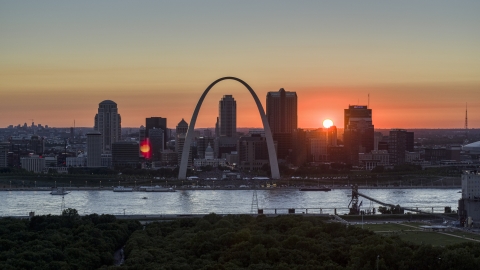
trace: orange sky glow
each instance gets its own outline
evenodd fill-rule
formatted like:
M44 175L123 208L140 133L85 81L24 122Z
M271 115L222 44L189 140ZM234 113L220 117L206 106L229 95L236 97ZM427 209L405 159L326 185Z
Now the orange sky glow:
M369 105L373 112L373 122L376 128L464 128L465 107L468 102L469 128L480 128L480 36L478 32L480 3L473 1L461 5L445 2L380 3L376 1L349 1L345 3L315 2L298 5L289 1L252 1L247 5L240 3L198 2L178 3L161 1L136 3L120 1L96 3L70 3L23 1L1 3L0 13L0 127L34 122L55 127L79 126L92 128L99 103L107 99L115 101L118 105L123 127L138 127L145 124L145 118L155 116L166 117L171 129L183 118L189 122L197 101L206 87L219 77L234 76L244 80L254 89L264 105L267 92L283 89L298 92L298 125L302 128L319 128L327 117L338 127L343 127L343 110L350 105ZM237 100L237 127L261 127L261 122L253 100L246 89L237 82L223 81L214 87L203 104L196 127L213 127L218 113L218 102L223 95L230 94Z

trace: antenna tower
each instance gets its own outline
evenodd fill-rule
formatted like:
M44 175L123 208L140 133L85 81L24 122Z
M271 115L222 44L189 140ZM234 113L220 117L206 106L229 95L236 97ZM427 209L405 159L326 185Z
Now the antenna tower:
M468 136L468 110L467 103L466 103L465 120L465 127L464 125L465 132L465 136L464 145L468 144L469 141Z
M252 198L251 211L252 214L256 214L258 211L258 200L257 193L256 189L254 189Z
M464 127L467 132L468 129L468 111L467 102L466 104L465 119L465 127Z
M369 104L370 98L369 92L368 94L368 98L367 107L370 108Z

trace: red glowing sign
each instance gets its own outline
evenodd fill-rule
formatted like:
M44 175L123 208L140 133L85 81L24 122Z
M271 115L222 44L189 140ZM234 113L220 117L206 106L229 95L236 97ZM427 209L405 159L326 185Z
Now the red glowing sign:
M146 139L140 143L140 151L144 157L144 158L149 159L151 158L151 148L150 143L148 139L148 138Z

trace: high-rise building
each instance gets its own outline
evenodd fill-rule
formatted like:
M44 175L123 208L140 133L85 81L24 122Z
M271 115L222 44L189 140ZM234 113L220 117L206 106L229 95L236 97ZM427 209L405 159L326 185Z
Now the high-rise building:
M337 146L337 131L336 126L332 126L328 128L321 128L314 130L307 131L306 134L307 142L306 140L307 148L307 160L313 162L324 162L331 161L329 158L329 148Z
M121 140L121 117L118 111L117 104L110 100L103 100L99 105L98 112L95 117L95 123L94 130L101 133L102 139L102 153L111 153L112 148L111 147L112 143L116 142Z
M167 125L167 120L166 118L158 117L149 117L151 118L146 118L145 137L146 138L150 138L149 133L150 130L155 128L156 129L161 129L163 130L164 148L166 147L166 144L169 138L168 130Z
M139 165L139 144L136 142L129 142L123 141L121 142L116 142L112 144L112 165L115 167L128 167L137 168Z
M372 110L366 106L354 105L350 105L349 108L344 110L344 146L345 146L347 162L355 165L359 164L359 153L368 153L374 150L374 126L372 120Z
M277 141L278 148L277 153L277 157L283 159L288 157L292 149L292 134L295 129L297 129L297 97L296 92L285 91L282 87L278 92L268 92L266 100L266 114L272 134L274 141Z
M177 124L176 129L176 135L178 136L180 134L186 134L188 130L188 124L182 117L182 120Z
M152 158L155 161L159 161L161 158L161 153L164 149L164 144L165 146L164 139L164 133L163 129L159 128L154 128L149 130L149 139Z
M240 137L238 141L238 158L239 162L238 166L242 169L251 171L260 170L264 165L269 164L269 158L266 140L267 139L259 134L253 134L249 136Z
M382 140L383 138L383 134L380 132L374 132L374 150L379 150L379 144Z
M0 168L7 167L8 167L8 154L10 146L11 145L7 142L0 142Z
M86 134L87 138L87 167L101 167L102 144L102 137L100 133L98 132L92 132Z
M219 128L220 136L232 137L236 137L236 102L232 95L224 95L222 99L220 100L219 105Z
M413 152L413 138L414 132L408 132L403 129L392 129L389 133L389 137L388 150L390 157L389 159L391 164L396 165L405 164L405 156L406 152Z
M184 144L185 144L186 134L188 130L188 124L183 118L178 124L176 127L176 133L175 148L177 155L178 163L180 166L181 162L182 156ZM191 167L192 165L192 153L190 148L189 152L188 161L188 165L186 166Z

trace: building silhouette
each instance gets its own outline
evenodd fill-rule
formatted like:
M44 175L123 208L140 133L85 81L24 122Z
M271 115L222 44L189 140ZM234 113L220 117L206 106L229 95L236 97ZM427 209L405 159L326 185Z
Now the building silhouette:
M222 99L220 100L219 105L219 135L229 137L236 137L236 127L237 129L236 122L236 102L232 95L224 95Z
M400 165L406 163L405 156L406 152L413 152L413 142L414 132L408 132L403 129L391 129L389 135L388 152L390 156L389 158L390 164L396 165Z
M374 150L374 126L372 120L372 110L366 106L356 105L350 105L349 108L344 110L344 143L346 154L346 162L355 165L359 165L359 153L368 153Z
M289 155L292 149L292 132L297 129L297 97L296 92L285 91L282 87L278 92L268 92L266 99L266 114L274 141L277 141L278 148L277 149L277 158L286 159Z
M140 159L139 154L139 144L136 142L132 142L122 141L120 142L116 142L112 144L112 164L114 168L121 168L128 167L135 168L139 167L139 163Z
M186 134L188 130L188 124L182 117L182 120L177 124L176 128L175 151L177 154L177 163L180 164L181 162L182 153L184 146L186 138ZM191 148L190 148L187 167L191 167L192 165L192 155Z
M0 168L7 167L8 167L8 154L10 146L11 145L7 142L0 142Z
M269 156L266 142L266 138L261 136L260 134L253 134L250 136L244 136L239 138L238 143L238 154L239 168L246 170L254 171L259 170L265 165L269 165Z
M103 100L99 105L98 112L95 116L95 123L94 130L100 132L102 137L102 153L111 153L112 147L112 143L116 142L121 140L121 117L118 111L117 104L110 100Z
M148 139L150 143L150 148L151 156L152 160L157 161L161 160L161 154L164 150L165 140L164 135L165 137L165 131L161 128L153 128L149 130L149 135Z
M163 139L164 141L163 148L166 148L166 144L170 136L169 137L168 131L169 131L167 127L167 118L157 117L146 118L145 134L145 138L150 138L150 130L153 129L162 129L163 133Z
M86 133L87 139L87 167L101 167L102 145L102 137L101 133L97 132Z

